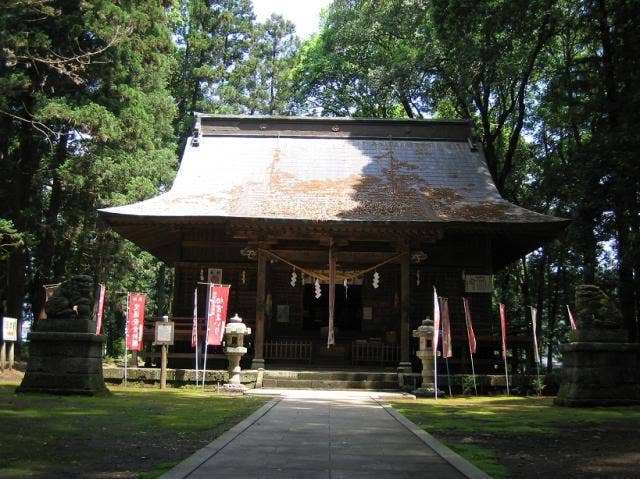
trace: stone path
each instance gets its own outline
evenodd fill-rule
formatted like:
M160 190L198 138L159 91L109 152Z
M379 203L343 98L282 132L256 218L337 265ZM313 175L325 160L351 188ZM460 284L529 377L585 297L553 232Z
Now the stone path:
M369 394L313 391L291 391L279 399L275 399L212 443L164 475L163 479L246 478L277 478L332 479L423 478L430 477L442 479L471 477L482 478L487 476L443 446L410 422Z

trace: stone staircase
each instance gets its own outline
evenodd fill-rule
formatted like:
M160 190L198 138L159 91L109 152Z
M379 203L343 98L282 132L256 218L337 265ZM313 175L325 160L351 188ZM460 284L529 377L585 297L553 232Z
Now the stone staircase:
M322 389L341 390L352 389L385 391L398 390L398 377L395 372L377 371L370 372L354 371L301 371L279 370L265 370L263 378L263 388L302 389Z

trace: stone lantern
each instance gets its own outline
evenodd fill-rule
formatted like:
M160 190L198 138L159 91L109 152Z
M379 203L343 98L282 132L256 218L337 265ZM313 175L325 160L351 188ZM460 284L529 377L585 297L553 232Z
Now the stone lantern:
M415 355L422 361L422 383L421 387L414 391L414 394L422 396L435 396L434 369L434 361L432 344L433 340L433 322L428 315L420 326L412 332L413 337L419 338L419 348Z
M240 390L246 389L240 380L241 369L239 364L242 356L247 353L247 349L244 345L244 336L251 334L251 330L242 322L242 318L235 314L228 322L225 328L225 344L224 351L229 363L228 369L229 375L229 383L225 385L225 389Z

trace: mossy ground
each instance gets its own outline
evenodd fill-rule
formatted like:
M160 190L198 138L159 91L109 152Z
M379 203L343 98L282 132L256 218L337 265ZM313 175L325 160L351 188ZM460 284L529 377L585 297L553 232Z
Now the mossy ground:
M111 388L111 395L96 397L61 396L14 393L17 382L3 382L0 386L0 478L45 477L88 477L149 478L158 476L205 445L265 403L266 399L236 395L224 395L192 388L162 390L149 388Z
M566 408L553 405L552 398L498 397L467 397L450 399L405 401L392 402L395 408L419 426L444 442L454 450L494 477L572 477L634 477L640 458L640 444L634 439L640 427L640 407L596 408Z

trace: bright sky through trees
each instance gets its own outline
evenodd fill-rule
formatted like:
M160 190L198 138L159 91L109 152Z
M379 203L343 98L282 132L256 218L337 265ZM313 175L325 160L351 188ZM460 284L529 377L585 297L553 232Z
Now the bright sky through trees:
M308 37L319 30L320 11L331 3L331 0L253 0L254 10L258 21L262 22L273 13L281 14L284 18L293 22L296 27L296 34L303 39Z

